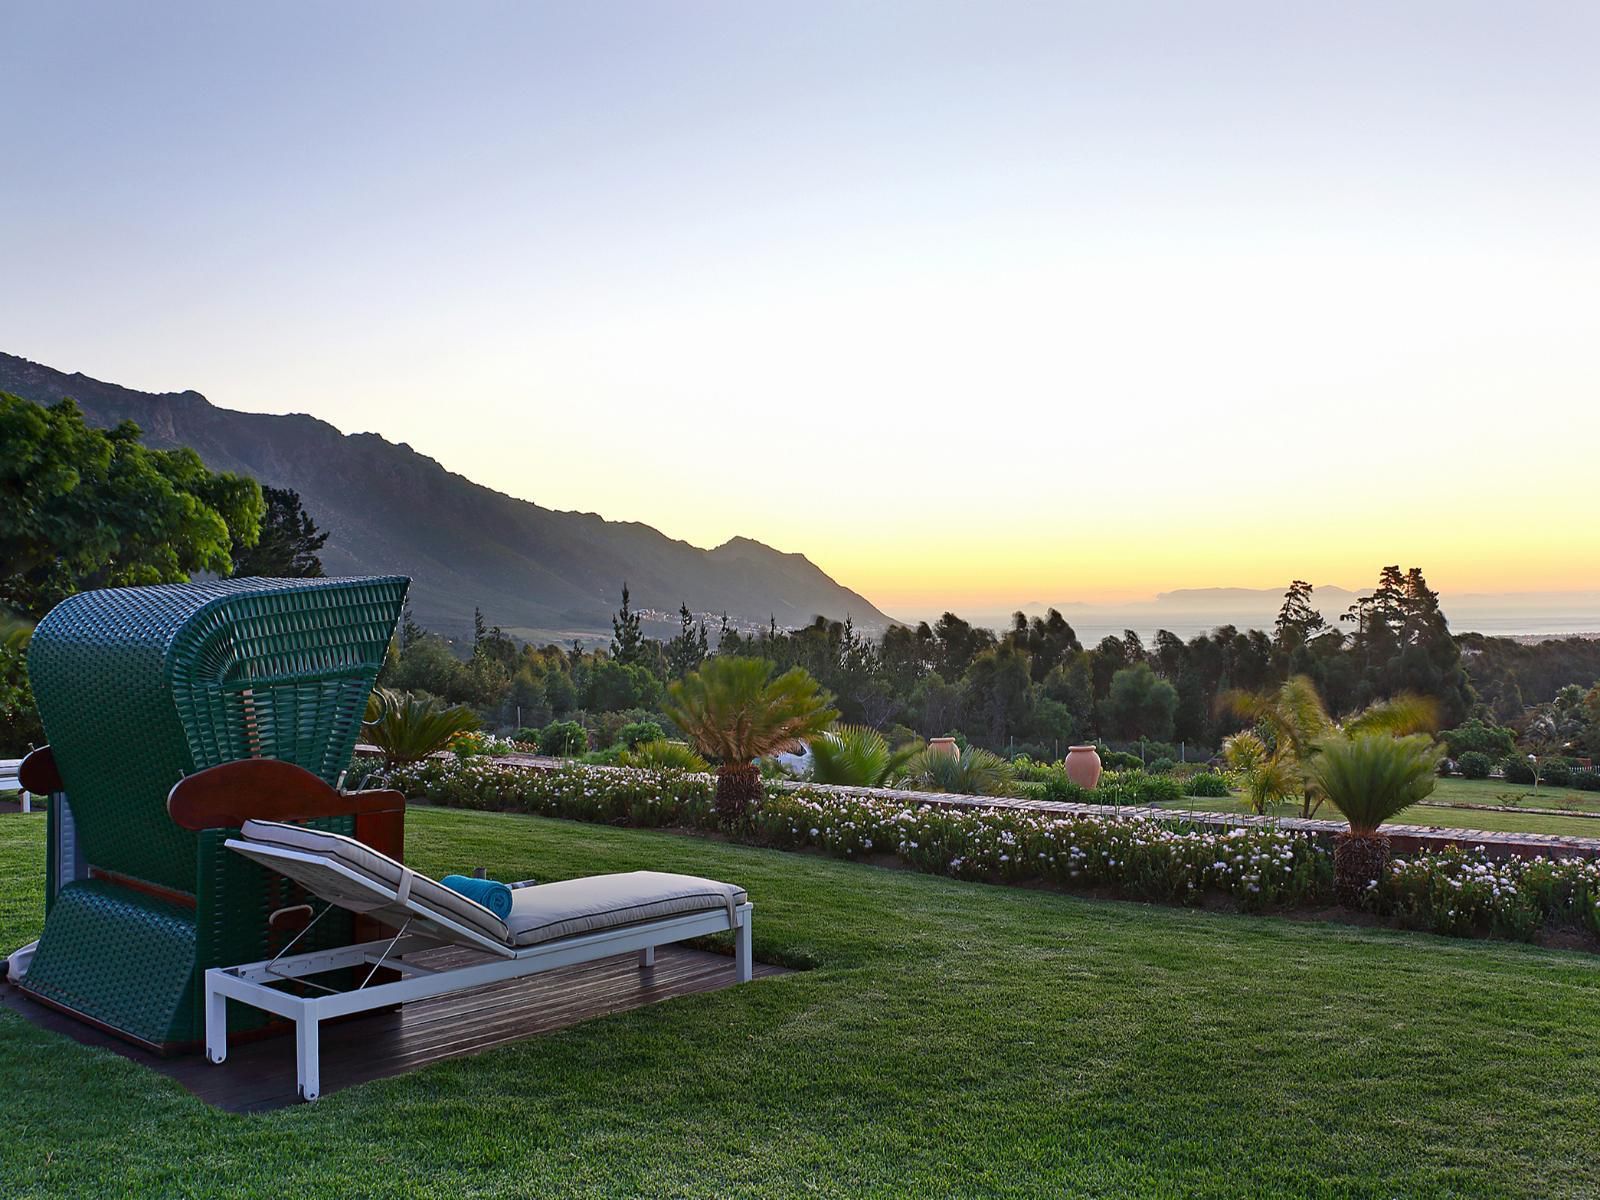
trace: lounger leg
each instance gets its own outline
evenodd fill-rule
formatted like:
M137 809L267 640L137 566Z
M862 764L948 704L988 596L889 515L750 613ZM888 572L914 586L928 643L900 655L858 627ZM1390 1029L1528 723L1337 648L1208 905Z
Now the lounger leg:
M639 951L639 964L641 968L646 968L653 967L655 963L655 946L648 946Z
M750 982L753 976L752 938L751 933L751 918L748 911L743 914L743 918L737 930L735 956L737 982L741 983Z
M297 1061L298 1088L301 1099L310 1102L316 1100L320 1093L320 1069L319 1024L314 1014L304 1013L296 1018Z
M219 1064L225 1061L227 1052L227 997L210 986L207 979L204 1003L206 1053L208 1061Z

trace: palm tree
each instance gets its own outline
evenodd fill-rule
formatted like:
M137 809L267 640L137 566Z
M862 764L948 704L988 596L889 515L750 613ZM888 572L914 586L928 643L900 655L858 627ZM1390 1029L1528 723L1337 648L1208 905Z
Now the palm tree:
M1262 738L1253 731L1244 730L1224 740L1222 750L1227 766L1241 778L1246 798L1254 814L1263 815L1274 805L1298 793L1302 786L1302 780L1290 756L1271 753Z
M754 759L774 753L798 750L804 741L823 732L840 715L831 706L831 699L806 670L796 667L774 678L774 663L763 659L718 656L669 686L665 712L703 756L717 763L716 805L721 818L731 824L743 820L751 803L761 796L761 776Z
M1380 831L1381 823L1427 796L1435 787L1437 766L1443 752L1426 733L1399 737L1383 732L1337 733L1322 740L1309 772L1317 788L1349 821L1349 830L1336 838L1334 858L1336 898L1351 907L1358 905L1371 882L1381 877L1391 855L1389 838Z
M811 780L818 783L862 787L886 786L901 774L919 747L914 743L892 750L882 734L869 726L841 724L811 740Z
M1252 720L1271 742L1269 757L1259 767L1295 784L1286 794L1301 794L1302 816L1312 816L1325 798L1310 770L1324 740L1336 734L1356 735L1376 732L1397 738L1438 729L1438 704L1430 698L1407 693L1377 703L1340 721L1329 714L1312 680L1302 674L1288 679L1276 690L1262 693L1230 692L1224 700L1233 711Z
M362 731L367 740L379 749L388 768L420 761L448 745L458 734L478 729L480 722L476 714L465 706L447 706L437 701L378 688L370 695Z
M972 747L957 755L922 750L907 765L907 783L912 787L929 791L980 796L1011 796L1017 793L1014 769L1009 762L988 750Z

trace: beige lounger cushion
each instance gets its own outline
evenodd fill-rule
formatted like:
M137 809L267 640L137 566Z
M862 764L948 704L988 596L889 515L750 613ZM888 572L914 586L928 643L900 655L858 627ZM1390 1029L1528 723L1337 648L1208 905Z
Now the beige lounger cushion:
M576 935L635 925L677 915L726 910L732 918L733 909L748 899L741 887L692 876L646 871L595 876L514 889L511 916L504 923L487 908L351 838L291 824L251 820L240 829L243 842L296 851L335 862L376 885L385 893L397 892L405 875L410 874L410 900L498 943L520 949ZM332 902L398 926L414 915L391 896L376 895L319 865L265 858L259 860Z
M250 820L240 829L243 840L316 855L335 861L393 893L398 889L406 869L393 859L350 837L286 823ZM420 873L411 872L411 899L494 941L509 945L509 932L505 923L487 908ZM352 911L365 912L392 925L402 923L413 915L401 904L375 904L372 896L351 886L332 872L296 872L296 864L275 860L270 865L318 895Z
M697 877L649 871L593 876L515 889L511 913L506 922L511 932L511 944L520 948L575 935L643 923L672 916L724 909L730 912L748 899L743 888Z

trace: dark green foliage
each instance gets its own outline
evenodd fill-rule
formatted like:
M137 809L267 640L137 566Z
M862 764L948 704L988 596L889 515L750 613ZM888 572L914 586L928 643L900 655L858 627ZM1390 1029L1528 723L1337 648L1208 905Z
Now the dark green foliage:
M1184 793L1183 784L1171 775L1152 775L1136 769L1123 771L1105 771L1095 789L1087 794L1090 800L1097 803L1130 806L1150 806L1181 799Z
M1457 771L1466 779L1479 780L1488 778L1491 772L1493 761L1489 755L1479 750L1466 750L1456 758Z
M266 486L261 489L266 509L260 523L260 536L254 545L246 545L235 532L231 551L234 574L241 576L286 577L321 577L325 573L318 553L327 541L329 534L319 530L304 509L297 491Z
M1097 799L1095 792L1084 788L1068 779L1064 771L1058 768L1045 776L1040 786L1042 790L1037 798L1049 801L1067 803L1096 803Z
M639 663L643 657L644 639L641 630L641 617L631 610L628 585L624 581L621 594L621 609L612 617L613 637L611 648L612 657L618 664L631 665Z
M232 573L231 546L252 546L259 536L263 498L255 480L208 471L194 450L150 450L141 443L139 427L128 422L108 431L89 427L74 401L64 400L47 408L5 393L0 395L0 559L0 602L27 616L40 617L63 597L92 588L185 581L196 572Z
M666 658L668 674L671 679L678 679L695 669L708 657L709 652L706 626L703 619L697 622L685 603L680 605L680 630L666 646Z
M1592 769L1587 770L1575 769L1572 773L1568 786L1581 791L1600 791L1600 773Z
M1532 765L1522 756L1514 753L1503 761L1503 772L1507 782L1522 785L1530 785L1534 783L1535 776Z
M538 745L541 754L564 757L585 753L588 748L588 736L582 725L574 721L549 723L539 734Z
M1166 774L1172 772L1176 765L1172 758L1162 757L1151 760L1145 768L1151 774Z
M1451 756L1458 759L1469 752L1478 752L1495 761L1515 752L1515 733L1510 729L1485 722L1475 717L1455 728L1444 731L1439 735Z
M622 726L618 731L615 742L627 749L633 749L641 743L660 740L665 737L661 725L653 721L635 721Z
M1557 761L1553 761L1544 765L1541 772L1541 783L1561 787L1568 786L1573 778L1572 768L1565 763Z
M1202 798L1226 798L1231 794L1226 777L1215 771L1206 771L1191 776L1184 785L1184 791L1187 796Z
M1114 737L1129 738L1147 737L1160 741L1172 736L1179 697L1176 689L1165 680L1158 678L1148 664L1141 663L1120 670L1113 676L1107 696L1100 707L1105 730Z

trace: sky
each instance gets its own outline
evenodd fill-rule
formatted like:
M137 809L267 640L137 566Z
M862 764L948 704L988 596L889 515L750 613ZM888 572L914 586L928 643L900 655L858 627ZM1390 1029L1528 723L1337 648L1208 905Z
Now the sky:
M101 5L0 0L0 154L0 350L148 391L197 389L225 408L316 414L348 432L375 430L485 484L544 505L642 521L703 547L740 534L802 553L892 614L1076 600L1113 601L1189 586L1369 585L1383 564L1421 565L1441 591L1600 589L1600 528L1594 505L1600 414L1600 7L1589 3L649 4L330 3Z

